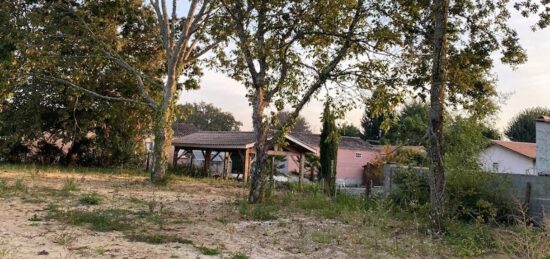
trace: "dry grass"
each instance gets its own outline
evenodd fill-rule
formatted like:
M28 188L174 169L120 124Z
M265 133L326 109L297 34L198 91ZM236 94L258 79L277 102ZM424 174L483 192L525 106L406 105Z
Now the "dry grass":
M294 190L276 191L271 199L260 205L250 205L244 201L247 191L242 183L174 176L166 186L154 186L148 183L146 176L139 172L84 172L45 168L0 167L0 209L9 209L16 213L0 214L6 220L0 223L0 229L10 227L10 243L0 243L0 258L9 252L19 257L34 257L38 249L45 243L48 251L73 251L77 256L146 257L152 258L177 256L185 258L207 255L215 255L225 258L263 258L270 257L331 258L402 257L413 258L467 256L469 251L461 252L462 241L452 244L443 239L433 239L426 235L422 218L401 212L386 201L364 200L346 196L329 199L313 187L304 192ZM518 254L521 250L496 250L492 248L471 255L481 255L485 257L499 257L504 253ZM463 234L455 236L457 240L468 240L469 231L475 231L475 226ZM538 234L537 238L542 241L548 232L531 232ZM25 247L29 254L24 254L23 249L13 250L17 245ZM42 238L40 233L50 233L47 240ZM514 229L509 233L521 233Z

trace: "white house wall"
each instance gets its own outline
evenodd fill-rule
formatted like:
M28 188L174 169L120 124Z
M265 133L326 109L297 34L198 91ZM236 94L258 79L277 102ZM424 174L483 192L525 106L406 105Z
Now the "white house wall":
M534 160L524 156L500 146L496 145L492 145L486 149L482 153L480 157L480 161L483 168L489 171L494 171L493 168L494 163L498 163L498 170L496 173L523 174L535 174L534 170L535 166Z

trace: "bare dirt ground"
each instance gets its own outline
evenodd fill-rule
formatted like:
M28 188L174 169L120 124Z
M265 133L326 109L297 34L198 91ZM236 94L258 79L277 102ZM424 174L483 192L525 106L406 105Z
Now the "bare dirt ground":
M239 213L239 201L245 197L246 189L235 184L202 182L185 178L172 180L167 187L152 187L144 176L115 176L95 174L75 174L40 172L20 172L0 170L0 179L9 190L0 195L0 258L313 258L366 258L419 257L448 255L448 251L440 251L443 247L421 237L387 233L368 223L345 223L337 220L321 219L299 214L263 221L244 220ZM98 230L88 224L79 224L71 221L75 217L69 217L73 211L101 214L106 211L125 211L121 218L133 224L120 231ZM101 199L97 205L83 205L82 197L94 193ZM142 237L160 236L156 239L147 240ZM398 246L408 246L405 251ZM391 238L379 238L384 235Z

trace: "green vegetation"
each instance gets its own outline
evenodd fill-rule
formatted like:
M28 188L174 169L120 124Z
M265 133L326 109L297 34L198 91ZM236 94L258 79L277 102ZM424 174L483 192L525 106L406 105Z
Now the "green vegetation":
M199 250L203 255L214 256L219 255L220 253L220 251L216 248L210 248L202 246L195 246L195 248Z
M550 108L538 107L533 108L525 109L518 114L511 120L504 133L509 138L513 141L528 142L535 143L536 139L536 132L534 120L543 115L550 116Z
M62 187L61 190L62 193L69 194L72 192L78 191L79 190L78 185L75 179L73 178L67 178L64 182Z
M85 205L97 205L100 203L101 199L98 194L94 192L94 193L82 195L79 199L80 204Z
M138 232L133 232L133 233L126 235L127 239L134 242L143 242L151 244L177 243L184 244L190 244L194 243L190 240L179 237L175 235L164 234L160 233Z
M250 257L244 254L239 252L239 253L234 254L231 258L232 259L247 259Z
M111 209L109 210L83 211L77 210L69 211L61 215L61 219L72 225L89 225L92 230L97 231L103 232L112 231L119 231L130 230L136 228L136 222L127 216L131 215L131 212L124 210Z

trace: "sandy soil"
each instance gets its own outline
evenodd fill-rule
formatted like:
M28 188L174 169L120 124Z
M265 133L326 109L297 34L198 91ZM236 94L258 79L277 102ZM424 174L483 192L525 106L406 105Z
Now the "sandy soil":
M0 257L11 258L233 258L237 253L253 258L354 258L366 256L355 249L353 240L322 241L323 235L345 232L353 233L355 227L335 221L318 219L301 216L260 222L242 220L239 215L237 201L245 196L246 189L234 186L221 184L215 185L186 180L172 182L169 187L161 188L150 186L144 177L132 176L114 176L50 173L24 173L0 171L0 178L10 186L14 186L16 181L22 182L26 189L19 194L0 196ZM155 244L129 241L125 233L116 231L106 232L96 232L85 226L76 226L53 219L47 219L47 205L55 202L63 210L127 209L133 211L159 211L167 220L161 227L153 226L157 232L174 235L192 241L192 244L171 243ZM89 206L81 205L78 200L81 195L96 192L102 199L99 205ZM51 190L60 190L69 178L73 178L79 188L67 196L55 195ZM198 247L216 248L221 254L214 256L203 255ZM376 256L389 257L385 253ZM316 233L321 237L315 238Z

